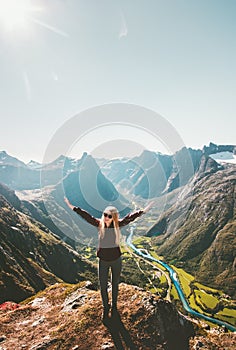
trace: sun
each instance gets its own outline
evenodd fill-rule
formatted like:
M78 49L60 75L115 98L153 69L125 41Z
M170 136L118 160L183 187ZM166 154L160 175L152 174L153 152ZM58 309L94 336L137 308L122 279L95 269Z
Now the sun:
M10 31L21 29L26 29L30 21L30 15L37 10L37 9L33 7L30 0L0 0L0 23L3 27L5 30Z
M23 30L29 33L31 28L30 24L37 25L53 32L61 36L68 37L68 34L58 28L47 23L33 16L36 13L44 13L45 8L41 7L37 7L32 5L32 0L0 0L0 30L4 29L6 32L11 32L15 35L16 32Z

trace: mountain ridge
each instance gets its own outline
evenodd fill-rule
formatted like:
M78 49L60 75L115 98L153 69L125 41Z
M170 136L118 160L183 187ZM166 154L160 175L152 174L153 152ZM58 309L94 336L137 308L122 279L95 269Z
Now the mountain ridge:
M172 155L167 155L157 152L145 150L138 156L131 158L122 158L118 160L109 161L99 159L95 160L100 167L104 175L116 186L120 189L133 193L135 195L140 195L144 198L159 196L187 183L198 169L202 155L208 157L212 154L222 151L227 151L236 154L236 147L232 145L217 145L210 142L208 146L204 146L202 150L183 147L183 148ZM41 165L32 161L26 164L9 155L4 150L0 154L0 182L4 183L11 188L17 190L23 190L40 188L44 186L55 184L58 178L60 180L66 175L73 171L78 170L85 158L91 158L92 156L85 152L80 159L76 159L62 155L49 163ZM40 173L44 174L44 180L42 184ZM154 180L157 176L159 180L158 183ZM110 168L114 165L114 169Z

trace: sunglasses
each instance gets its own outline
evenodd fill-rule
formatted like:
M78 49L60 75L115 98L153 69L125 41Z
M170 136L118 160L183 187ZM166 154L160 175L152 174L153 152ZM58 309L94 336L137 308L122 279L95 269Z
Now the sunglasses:
M107 213L103 213L104 217L109 217L107 218L112 219L112 215Z

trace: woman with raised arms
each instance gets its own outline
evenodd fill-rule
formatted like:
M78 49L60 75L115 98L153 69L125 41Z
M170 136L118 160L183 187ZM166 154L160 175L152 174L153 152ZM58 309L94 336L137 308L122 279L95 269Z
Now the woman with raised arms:
M65 198L65 203L74 211L89 223L98 228L99 238L99 242L97 252L97 256L99 259L98 273L102 300L103 304L103 314L102 319L104 320L108 317L110 308L113 315L117 310L118 287L121 271L122 262L121 261L120 238L121 237L120 228L127 225L145 213L150 209L152 202L145 208L131 213L120 219L118 209L112 206L106 207L100 219L93 217L91 214L84 210L71 204L67 198ZM110 268L111 270L112 294L112 305L109 304L108 293L108 278Z

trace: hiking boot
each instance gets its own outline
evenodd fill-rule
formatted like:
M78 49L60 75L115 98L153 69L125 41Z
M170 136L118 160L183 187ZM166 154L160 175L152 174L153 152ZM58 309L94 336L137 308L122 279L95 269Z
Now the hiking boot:
M108 318L110 309L110 305L109 305L105 307L103 307L102 321L106 320Z
M112 317L117 316L118 316L119 312L118 314L117 306L115 305L113 305L111 309L111 313Z

